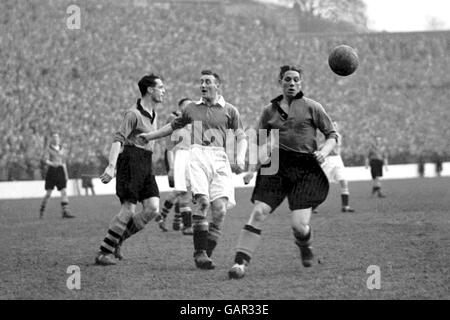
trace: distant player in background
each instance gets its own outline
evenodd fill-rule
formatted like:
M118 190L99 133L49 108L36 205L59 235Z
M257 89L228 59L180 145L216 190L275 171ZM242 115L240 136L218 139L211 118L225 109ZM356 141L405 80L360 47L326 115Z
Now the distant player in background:
M174 190L165 201L162 208L160 216L156 219L162 231L168 231L165 224L166 219L171 209L175 204L175 214L172 226L173 230L177 231L181 229L184 235L193 235L192 224L192 213L189 204L191 197L188 191L187 181L187 168L189 153L189 146L188 139L183 139L183 135L179 135L179 130L175 130L173 134L166 138L166 144L165 159L166 169L168 173L169 185ZM178 104L179 110L172 112L168 119L167 123L171 122L176 118L180 116L182 111L192 100L188 98L182 98ZM178 137L182 140L173 141L172 137ZM190 128L180 130L185 130L190 133Z
M340 186L341 194L342 212L355 212L349 205L349 191L348 182L345 175L345 167L341 156L342 136L338 133L338 139L336 145L333 149L325 159L321 166L330 182L339 182ZM339 132L339 128L337 122L333 121L336 131ZM313 208L313 212L317 213L316 208Z
M121 204L121 208L119 212L111 221L105 237L100 246L100 251L96 254L95 263L101 265L113 265L117 263L114 258L123 259L120 249L123 241L145 228L146 224L159 215L159 191L152 167L152 158L154 142L144 143L138 138L139 134L153 131L157 129L157 115L155 110L158 104L162 102L165 90L161 77L152 74L142 77L138 84L142 98L137 100L136 104L125 112L120 126L114 137L114 141L111 146L109 158L109 164L100 178L103 183L109 183L116 174L116 192ZM142 203L142 211L135 214L137 201Z
M371 174L373 183L372 192L372 196L376 194L381 198L385 198L385 194L381 190L381 183L380 179L383 175L383 166L387 172L388 168L388 155L387 150L382 143L381 137L377 136L371 146L365 161L365 165L366 169L370 166Z
M94 196L96 195L93 182L93 178L98 176L98 160L95 154L87 154L81 167L81 173L82 187L85 191L85 195L88 196L89 194L89 190L91 191L91 195Z
M48 146L45 150L44 158L44 162L47 166L47 170L45 178L45 187L46 193L43 199L40 207L39 216L42 219L44 215L47 204L52 192L55 186L59 192L60 190L61 196L62 218L74 218L74 216L70 214L69 206L69 202L66 189L68 178L65 149L61 143L59 134L54 132L51 136L50 142Z

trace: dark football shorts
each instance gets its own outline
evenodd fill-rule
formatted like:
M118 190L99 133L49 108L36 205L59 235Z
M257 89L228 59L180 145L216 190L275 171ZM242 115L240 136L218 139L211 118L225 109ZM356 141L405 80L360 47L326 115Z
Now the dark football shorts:
M116 182L116 193L122 204L126 201L135 204L151 197L159 197L159 189L155 177L152 172L152 152L132 146L125 146L123 152L119 155L117 163Z
M64 168L61 166L56 167L50 166L49 166L46 174L45 181L45 190L52 190L56 187L58 191L59 191L66 188L67 184Z
M312 154L305 154L280 150L279 157L279 168L277 173L273 175L262 175L260 169L257 176L254 190L252 195L251 202L260 201L270 206L273 212L283 201L287 196L290 210L296 210L305 209L317 206L324 202L328 194L329 188L329 183L327 178L319 164Z
M372 179L374 179L378 177L382 177L383 175L383 161L381 160L375 159L371 159L369 163L371 170Z

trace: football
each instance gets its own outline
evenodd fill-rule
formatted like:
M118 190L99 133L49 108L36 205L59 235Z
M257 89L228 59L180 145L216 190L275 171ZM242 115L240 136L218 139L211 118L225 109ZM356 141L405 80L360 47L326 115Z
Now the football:
M347 45L339 45L333 49L329 55L328 62L330 67L333 72L340 76L349 76L355 72L359 65L359 59L355 49Z

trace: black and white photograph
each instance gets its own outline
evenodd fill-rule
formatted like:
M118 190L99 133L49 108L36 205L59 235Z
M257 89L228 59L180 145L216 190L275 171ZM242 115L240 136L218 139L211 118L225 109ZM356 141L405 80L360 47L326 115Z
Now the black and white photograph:
M450 1L444 0L0 0L0 301L35 300L146 300L156 310L165 310L167 319L233 318L276 319L284 308L301 309L301 301L450 300Z

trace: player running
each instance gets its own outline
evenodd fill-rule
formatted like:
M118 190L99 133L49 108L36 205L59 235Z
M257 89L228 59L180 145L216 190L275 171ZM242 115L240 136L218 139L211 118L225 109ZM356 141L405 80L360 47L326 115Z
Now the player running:
M256 129L264 129L268 131L279 130L279 141L271 141L271 151L270 164L264 164L258 171L256 181L251 200L254 204L253 210L247 223L241 231L236 248L234 264L228 273L229 278L239 279L245 275L245 271L260 241L263 223L266 219L283 201L287 196L292 219L292 229L296 244L299 248L302 261L304 267L310 267L313 261L312 242L312 229L310 225L311 209L326 200L329 188L328 180L320 166L325 159L335 146L337 139L337 134L331 120L320 103L304 97L301 88L303 71L299 66L281 66L279 77L279 83L283 94L272 100L263 110ZM324 134L326 141L321 150L317 150L316 128ZM271 174L264 173L263 169L268 166L273 167L274 163L278 163L278 172Z
M138 84L142 96L134 107L126 111L119 129L114 136L114 141L111 146L109 158L109 164L100 178L103 183L109 183L116 174L116 193L121 203L121 208L119 212L112 220L106 235L100 246L100 250L95 259L95 263L103 266L116 264L115 258L122 259L123 257L120 251L121 246L124 240L143 229L148 222L159 215L159 190L152 169L152 151L154 147L154 142L144 143L138 137L139 133L155 131L157 127L157 115L155 111L158 104L162 102L165 92L162 78L153 74L142 77ZM141 212L135 214L137 202L141 202L143 207Z
M223 96L219 94L221 81L219 75L209 70L201 71L200 86L202 97L200 101L188 104L182 112L181 116L175 119L169 124L157 131L140 135L147 140L152 140L164 137L192 123L191 145L189 151L189 164L188 168L190 185L197 207L192 217L193 223L194 260L197 269L215 269L211 256L221 235L226 212L235 205L234 187L230 162L225 148L230 130L233 134L232 138L237 141L236 171L243 170L245 165L245 157L247 146L246 138L238 110L232 105L224 100ZM209 208L211 209L212 221L208 222L207 215Z

